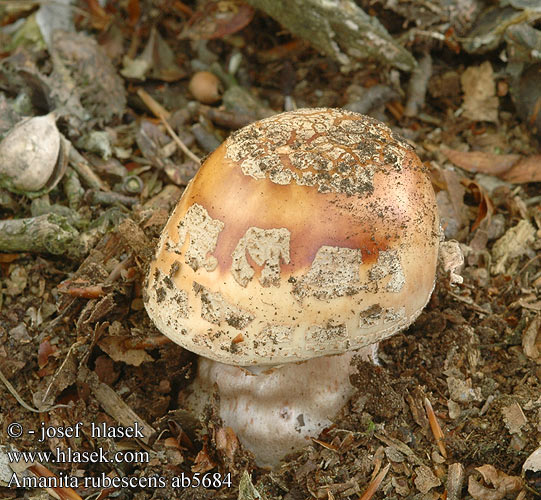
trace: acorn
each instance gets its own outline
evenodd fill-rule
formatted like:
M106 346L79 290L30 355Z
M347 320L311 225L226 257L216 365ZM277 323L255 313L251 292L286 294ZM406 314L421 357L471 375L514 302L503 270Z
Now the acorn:
M199 71L194 74L191 79L189 85L189 90L196 100L204 104L211 104L215 103L221 99L221 86L220 81L217 76L210 72L206 71Z
M67 141L62 137L56 126L54 113L49 113L48 115L24 119L17 124L0 143L0 186L10 191L34 198L50 191L57 185L65 172L67 166L69 149Z

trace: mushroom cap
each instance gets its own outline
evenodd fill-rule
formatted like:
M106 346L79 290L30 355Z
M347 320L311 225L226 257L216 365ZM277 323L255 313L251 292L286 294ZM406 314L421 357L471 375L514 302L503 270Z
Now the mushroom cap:
M434 287L440 231L434 192L427 171L410 146L383 124L367 116L344 110L315 108L283 113L254 123L232 134L204 163L187 188L163 230L155 258L150 267L145 296L146 309L160 331L185 348L222 363L245 366L282 364L357 349L384 339L410 325L425 306Z

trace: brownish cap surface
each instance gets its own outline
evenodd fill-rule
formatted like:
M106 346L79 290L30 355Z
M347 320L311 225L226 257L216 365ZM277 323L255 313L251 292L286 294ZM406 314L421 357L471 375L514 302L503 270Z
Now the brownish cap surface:
M208 158L185 192L166 225L149 276L146 297L147 311L160 330L174 341L199 354L226 363L244 365L285 363L357 348L379 341L409 325L423 309L433 289L439 240L439 224L433 189L424 167L410 146L384 125L371 118L347 111L328 109L306 109L276 115L235 132Z

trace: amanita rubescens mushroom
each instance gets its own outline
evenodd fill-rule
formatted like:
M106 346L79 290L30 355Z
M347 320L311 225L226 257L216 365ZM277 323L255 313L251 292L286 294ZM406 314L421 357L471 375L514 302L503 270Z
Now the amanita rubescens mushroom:
M377 342L411 325L426 304L434 286L440 232L434 193L425 168L410 146L379 121L350 111L330 109L304 109L272 116L233 133L206 161L186 190L165 227L149 275L146 297L146 310L159 329L177 343L202 356L190 405L201 405L217 383L222 417L263 465L275 465L284 454L307 443L307 436L317 436L347 401L353 390L349 380L352 358L356 351L367 357Z

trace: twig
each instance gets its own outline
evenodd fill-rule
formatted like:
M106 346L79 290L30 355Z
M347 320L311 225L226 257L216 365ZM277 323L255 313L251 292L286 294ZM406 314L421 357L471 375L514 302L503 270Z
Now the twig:
M78 173L80 177L87 186L94 189L98 189L104 191L109 191L109 188L105 182L101 179L98 176L92 169L87 160L71 145L69 153L69 165Z
M385 436L375 433L374 436L379 440L389 446L392 446L396 448L402 453L407 456L410 461L416 465L423 465L423 461L413 452L410 447L401 441L397 439Z
M465 475L465 471L463 466L459 463L456 463L449 465L448 474L446 485L447 495L447 500L460 500L462 496L461 493L463 486Z
M44 489L51 495L62 500L83 500L72 488L68 487L54 487L48 488L48 487ZM28 468L35 476L40 477L55 477L56 479L55 483L58 483L58 477L44 466L38 462L34 462L34 464L30 465Z
M495 397L493 394L490 394L487 398L479 413L480 416L484 415L488 410L492 402L494 401Z
M79 374L80 380L86 382L89 386L94 396L98 401L103 409L118 422L122 425L128 426L137 423L140 427L144 437L140 439L143 443L148 444L152 435L156 434L154 428L147 423L134 412L118 395L111 387L104 383L100 382L96 374L85 367L81 367Z
M408 97L404 112L405 116L414 117L421 111L425 104L426 93L429 79L432 75L432 60L430 54L426 53L420 60L417 67L413 70L408 87Z
M477 312L485 315L489 315L491 313L490 312L484 309L479 306L470 298L466 298L452 292L449 292L449 295L464 304L466 308L473 310Z
M138 89L137 94L154 115L159 118L163 117L166 119L170 119L170 112L168 111L151 96L147 92L142 89Z
M347 104L345 108L352 111L365 114L372 110L376 109L392 100L399 98L398 92L389 86L381 84L377 84L365 90L365 92L356 100Z
M119 203L127 207L131 207L140 202L137 198L125 195L124 194L111 191L102 191L93 189L89 189L85 195L85 200L92 205L113 205Z
M386 476L390 467L389 463L374 479L369 485L367 489L363 495L358 500L370 500L374 494L378 489L381 483Z
M202 164L200 160L195 154L191 152L174 131L167 121L170 115L170 113L157 102L147 93L142 89L137 90L138 95L152 112L156 117L160 119L168 132L179 147L184 153L187 156L199 165Z
M71 209L77 210L81 205L84 193L84 190L81 185L78 174L70 167L68 167L64 175L63 184L64 188L64 192L68 200L68 204Z
M444 445L444 435L440 425L435 414L429 399L425 397L424 403L428 418L431 430L434 436L440 452L444 458L447 458L447 453L446 449Z
M181 140L163 116L159 116L160 119L164 125L166 129L173 139L184 153L187 156L199 165L201 165L201 162L199 158L187 148L187 147Z
M66 408L70 405L61 404L55 405L41 409L36 409L28 405L22 398L0 370L0 379L19 404L29 411L36 413L41 413L48 412L54 409L59 408Z
M49 253L55 255L67 254L72 257L79 257L83 252L79 239L79 233L64 217L52 213L35 217L7 220L0 221L0 252L22 252Z

